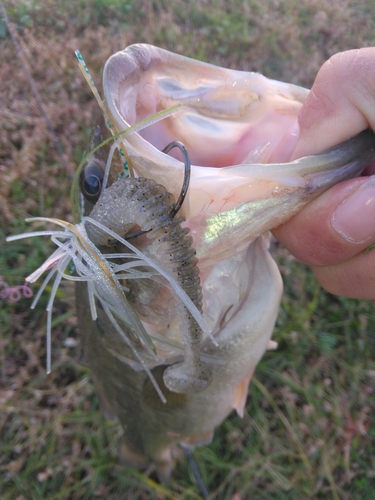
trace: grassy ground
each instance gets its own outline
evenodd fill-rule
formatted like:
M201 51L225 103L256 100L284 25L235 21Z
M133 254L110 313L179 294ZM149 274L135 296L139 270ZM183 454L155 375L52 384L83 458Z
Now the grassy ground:
M85 147L95 105L74 61L74 49L79 48L99 81L100 70L109 54L134 42L147 42L210 62L239 69L262 71L267 76L310 86L320 65L333 53L355 47L375 45L375 18L371 1L288 0L282 1L231 0L201 0L197 2L154 0L84 0L76 1L7 1L5 7L19 37L35 82L66 155L64 167L34 100L26 74L4 24L0 19L0 245L0 276L11 286L16 286L50 254L50 247L41 239L4 245L4 236L26 230L25 217L42 215L70 219L68 193L71 177ZM322 291L307 268L294 261L282 248L276 247L275 253L283 274L286 290L274 337L279 343L279 350L265 354L251 386L247 409L242 420L233 414L216 432L213 443L193 453L213 499L374 499L375 471L375 405L374 314L370 304L334 297ZM78 365L79 343L70 288L64 288L54 312L53 369L50 377L45 376L45 298L33 312L28 309L30 302L26 297L16 303L0 298L0 498L5 499L197 499L201 496L182 454L169 486L157 485L152 469L144 474L118 466L116 455L121 429L115 424L106 422L101 415L88 370Z

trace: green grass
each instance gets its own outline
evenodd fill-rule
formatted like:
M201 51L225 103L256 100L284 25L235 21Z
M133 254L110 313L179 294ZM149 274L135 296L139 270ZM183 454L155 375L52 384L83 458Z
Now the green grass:
M146 42L224 66L264 72L267 76L310 86L321 64L336 51L375 44L375 23L372 1L354 1L341 6L327 0L270 2L213 0L193 2L84 0L79 2L47 1L8 1L5 5L25 48L32 74L68 160L65 171L36 107L23 70L3 22L0 20L0 85L0 171L0 274L11 287L17 285L50 254L50 247L41 239L3 244L5 236L27 230L25 216L53 216L69 220L71 212L68 195L71 178L87 142L87 131L96 106L76 66L73 50L79 47L98 83L104 62L112 52L134 42ZM279 343L278 351L266 353L256 372L243 420L233 413L216 431L212 444L195 450L194 456L211 497L222 500L257 499L372 499L375 480L374 441L375 317L370 303L333 297L320 289L309 269L293 260L286 251L276 246L275 253L286 286L274 337ZM30 300L23 298L19 303L0 302L0 498L5 499L157 499L168 498L188 500L202 498L181 451L170 485L159 486L153 469L142 472L121 468L116 457L122 429L102 417L88 370L73 362L81 357L70 287L63 288L54 311L53 350L53 375L45 375L45 296L34 311L29 310Z

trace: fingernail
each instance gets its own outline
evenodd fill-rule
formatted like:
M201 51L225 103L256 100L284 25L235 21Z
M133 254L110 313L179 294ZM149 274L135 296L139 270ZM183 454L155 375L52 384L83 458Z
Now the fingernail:
M331 223L334 229L343 237L348 241L352 243L362 243L375 238L375 176L372 176L338 206L332 216Z

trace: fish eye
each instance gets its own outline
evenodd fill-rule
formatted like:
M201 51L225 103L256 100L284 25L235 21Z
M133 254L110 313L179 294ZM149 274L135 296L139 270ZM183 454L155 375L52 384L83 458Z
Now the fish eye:
M99 179L96 175L89 175L88 177L84 179L83 184L84 189L86 193L90 196L96 196L99 192L101 183Z
M91 161L83 170L80 176L80 185L81 191L87 201L94 203L99 199L100 194L102 186L103 178L103 171L95 161Z

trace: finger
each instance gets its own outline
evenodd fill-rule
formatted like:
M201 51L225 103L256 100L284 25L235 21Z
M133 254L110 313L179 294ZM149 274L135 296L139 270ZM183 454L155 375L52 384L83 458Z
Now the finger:
M312 89L299 115L300 135L292 158L296 158L320 152L349 138L370 126L375 130L375 65L371 64L375 56L375 48L366 48L337 54L324 64L318 74ZM375 190L371 183L360 190L366 179L357 179L339 184L309 204L293 219L274 231L275 236L300 260L314 266L328 266L352 258L375 240L375 223L373 198ZM369 175L375 172L375 161L366 169Z
M330 266L350 259L362 252L375 241L375 176L354 179L338 184L311 202L298 214L288 222L272 231L275 237L285 246L301 261L312 266Z
M375 249L362 253L349 260L333 266L321 267L313 267L313 271L321 286L331 293L336 295L359 299L375 300Z
M375 47L348 51L337 54L330 58L321 68L299 116L300 136L292 159L320 152L344 141L369 127L375 130L375 66L373 62L375 58Z

